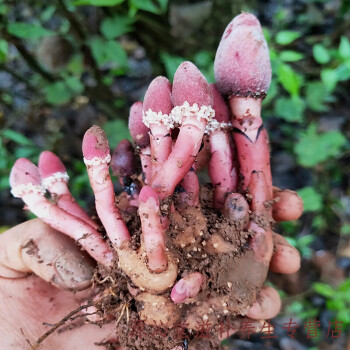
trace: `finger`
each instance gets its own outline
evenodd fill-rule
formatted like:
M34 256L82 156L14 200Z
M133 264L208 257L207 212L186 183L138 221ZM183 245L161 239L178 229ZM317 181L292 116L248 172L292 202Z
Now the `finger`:
M249 187L252 197L251 204L250 204L253 214L259 216L259 224L252 220L249 225L249 229L254 232L254 234L250 242L252 249L253 249L256 260L265 263L268 267L273 251L273 245L272 232L269 225L270 211L265 206L266 201L269 199L269 192L264 173L260 171L258 172L254 171L251 175L251 181Z
M223 212L226 217L238 228L243 230L248 226L249 220L249 206L245 198L241 194L237 193L229 193L226 198Z
M270 264L270 271L277 273L289 274L294 273L299 270L301 261L300 254L297 249L290 245L285 238L275 232L274 235L275 251L271 259Z
M263 287L263 288L258 295L255 302L250 308L246 316L255 319L270 319L274 317L279 313L281 306L281 301L280 297L278 293L274 288L270 287Z
M63 234L58 232L39 219L35 219L19 225L1 234L0 239L0 244L2 248L0 251L0 277L13 278L23 277L29 273L34 273L46 281L51 283L59 288L67 290L81 290L90 287L94 269L93 261L84 253L79 248L70 238Z
M303 201L301 197L295 191L287 190L282 190L277 187L273 187L273 196L276 201L273 206L272 214L274 220L279 221L285 221L296 220L302 215L303 209Z

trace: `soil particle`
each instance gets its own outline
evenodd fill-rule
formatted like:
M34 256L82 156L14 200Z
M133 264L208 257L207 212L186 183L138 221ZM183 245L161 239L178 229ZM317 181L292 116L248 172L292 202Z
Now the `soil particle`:
M25 250L25 253L29 255L38 255L39 250L33 239L30 239L26 244L22 246L22 250Z

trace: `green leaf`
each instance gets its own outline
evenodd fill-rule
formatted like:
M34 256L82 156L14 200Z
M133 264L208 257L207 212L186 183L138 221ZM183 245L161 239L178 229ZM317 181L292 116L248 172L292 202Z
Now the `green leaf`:
M108 122L103 125L103 128L106 132L107 138L108 138L111 149L113 149L117 146L120 141L124 139L128 139L131 140L130 133L127 124L124 120L118 119L120 120L116 120Z
M195 54L194 58L194 62L197 66L201 68L208 67L213 64L214 60L213 54L210 51L202 50Z
M341 227L341 234L344 235L350 235L350 224L343 224ZM350 278L349 281L350 283Z
M289 122L302 122L303 120L303 115L305 108L305 103L302 99L297 96L293 96L292 98L286 98L282 97L278 98L275 104L275 114L279 117L280 117Z
M311 109L319 112L326 111L330 108L324 104L328 96L328 92L326 87L322 82L318 81L314 82L311 82L307 84L306 89L306 100L309 107Z
M0 189L1 191L6 190L10 188L8 176L9 175L2 177L0 177Z
M138 10L141 10L149 12L156 14L161 14L165 12L167 8L168 4L168 0L129 0L129 1L131 5L132 6Z
M6 231L7 230L8 230L12 227L8 226L0 226L0 234Z
M10 6L4 5L6 4L1 4L0 7L0 14L3 15L7 15L9 11L11 4Z
M92 53L97 62L99 66L101 66L107 63L115 63L116 66L126 68L128 64L127 56L125 51L119 43L113 40L107 41L99 37L98 37L91 40L89 44L91 45Z
M49 5L51 6L47 6L40 14L40 17L43 22L49 21L55 12L56 11L56 7L53 5Z
M5 170L7 173L7 171L10 167L9 168L10 155L5 147L3 138L1 134L0 135L0 170ZM2 171L1 173L3 173Z
M57 105L62 104L69 102L72 97L72 91L68 89L66 84L62 81L59 81L47 86L44 90L46 94L46 99L49 103Z
M23 146L33 146L34 144L32 141L22 134L18 133L18 132L11 129L7 129L1 132L3 137L16 143Z
M340 310L337 314L336 319L337 317L337 321L341 321L345 324L350 324L350 314L349 310L347 310L343 308L344 309L340 309Z
M313 212L318 211L323 208L322 207L322 198L320 194L316 192L314 188L309 186L298 190L297 193L302 197L304 206L304 212Z
M349 60L344 63L338 66L337 70L336 68L337 76L339 81L345 81L350 79L350 60Z
M84 86L82 82L81 82L79 77L71 76L73 77L69 77L65 80L66 82L66 83L71 90L73 90L73 92L77 94L81 94L84 90Z
M305 309L305 308L302 302L298 301L294 301L289 305L287 307L288 312L293 314L297 315Z
M262 28L263 34L268 44L270 43L272 35L271 32L272 31L268 28L264 27Z
M165 52L162 52L160 55L162 61L165 67L167 74L168 79L172 81L174 74L178 67L185 59L181 57L171 55Z
M195 55L193 59L196 65L201 71L205 77L209 84L210 83L215 82L214 71L214 58L211 52L203 50L201 51L200 51L196 54Z
M285 62L293 62L298 61L304 58L304 55L298 52L290 50L284 50L286 51L282 51L279 56L280 59Z
M332 92L336 86L338 82L338 74L337 70L333 69L322 69L321 74L321 79L323 83L329 92Z
M330 285L323 283L313 283L313 289L319 294L325 297L327 297L329 298L333 296L335 292L335 291Z
M291 237L285 237L289 244L293 246L293 247L297 247L297 242L295 238Z
M301 246L307 246L311 244L315 239L314 235L310 234L309 235L305 235L299 238L298 241L298 245Z
M342 133L335 131L331 131L320 134L317 133L316 126L315 124L311 124L305 132L301 134L299 141L295 146L294 150L298 157L298 161L300 165L307 167L312 167L320 163L325 161L331 157L337 156L339 154L340 150L346 143L346 139Z
M8 54L9 46L6 40L0 40L0 62L6 62Z
M47 36L55 35L55 32L52 31L44 28L41 26L37 24L33 24L20 22L13 22L8 25L7 29L9 33L17 37L24 39L35 39Z
M124 0L75 0L77 1L73 1L72 4L77 6L86 5L96 6L100 7L105 6L113 6L118 5L124 2Z
M283 45L287 45L291 43L295 40L301 36L301 33L296 31L291 31L285 30L287 31L282 31L278 32L275 39L277 44Z
M336 310L338 311L346 308L345 302L335 293L333 293L333 299L328 299L326 303L327 309L332 310Z
M263 106L266 106L270 104L279 92L279 89L277 81L273 75L271 82L268 92L265 99L263 101Z
M283 63L278 65L278 79L279 81L286 90L287 91L292 95L298 95L299 93L301 83L301 79L294 71L289 65Z
M348 292L348 291L350 292L350 278L349 278L344 281L338 286L338 290L342 292ZM348 297L350 298L350 293L349 293Z
M313 47L313 55L315 60L320 64L325 64L329 62L331 57L330 56L329 52L327 50L323 45L319 44L315 44Z
M350 43L348 38L344 36L342 36L340 40L339 50L339 54L341 58L345 59L349 59L350 57Z
M37 147L33 146L32 147L28 147L20 146L22 147L18 147L14 150L14 154L15 158L27 158L31 159L36 157L40 151Z
M122 35L131 31L132 31L132 27L133 19L130 18L126 16L115 16L111 18L108 17L103 20L101 24L101 31L105 38L109 40L117 38Z

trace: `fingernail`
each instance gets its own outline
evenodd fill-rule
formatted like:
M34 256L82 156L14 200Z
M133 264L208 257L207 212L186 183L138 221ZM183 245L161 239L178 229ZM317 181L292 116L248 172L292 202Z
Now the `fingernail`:
M261 311L261 305L257 302L255 302L250 308L246 314L246 316L253 318L254 318L259 315L260 315Z
M92 261L87 257L81 254L81 255L74 254L67 252L58 257L55 262L54 265L56 272L52 279L52 283L63 289L76 290L81 290L86 288L91 285L94 271L94 267Z

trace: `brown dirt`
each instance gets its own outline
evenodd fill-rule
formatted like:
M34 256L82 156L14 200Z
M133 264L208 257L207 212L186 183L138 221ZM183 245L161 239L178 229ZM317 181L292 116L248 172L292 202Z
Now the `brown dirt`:
M145 321L140 321L140 313L144 307L142 300L136 301L129 292L130 288L136 288L129 279L118 267L117 260L112 272L99 265L95 275L95 283L99 290L110 296L97 306L102 323L113 315L116 321L116 332L121 344L130 349L172 349L175 345L180 345L186 348L185 342L189 341L188 349L220 349L220 343L217 337L218 333L216 328L223 319L235 322L246 313L247 309L255 300L257 294L266 278L267 267L254 260L253 253L249 245L249 238L253 233L246 230L240 230L220 213L212 209L212 190L210 186L203 186L201 190L201 208L187 208L182 205L181 212L171 212L172 204L180 200L180 196L168 199L161 204L161 211L170 215L170 223L167 235L167 247L179 260L179 271L178 280L192 272L201 272L206 278L206 286L197 297L195 301L177 306L176 315L181 315L171 329L162 328L148 325L147 317L142 316ZM132 235L132 248L137 250L140 246L141 229L136 209L124 213L124 218ZM214 236L230 246L229 252L222 254L216 254L212 240ZM204 324L210 325L210 336L204 337L200 328ZM170 290L162 295L169 299Z

